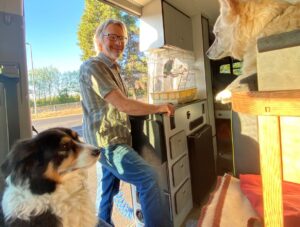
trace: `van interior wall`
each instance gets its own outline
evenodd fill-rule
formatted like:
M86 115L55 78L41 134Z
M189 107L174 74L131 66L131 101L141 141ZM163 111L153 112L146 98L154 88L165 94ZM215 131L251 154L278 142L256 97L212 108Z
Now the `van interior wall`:
M27 74L25 40L25 30L23 8L23 0L1 0L0 5L0 29L1 33L0 40L0 92L0 160L4 160L12 144L18 139L31 137L31 123L29 109L28 81ZM2 194L4 182L1 174L0 183L0 194ZM11 90L12 87L16 89Z

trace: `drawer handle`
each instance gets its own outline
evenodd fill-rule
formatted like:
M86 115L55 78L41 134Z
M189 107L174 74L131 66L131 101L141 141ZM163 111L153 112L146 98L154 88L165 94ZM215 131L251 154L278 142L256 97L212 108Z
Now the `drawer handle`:
M182 168L183 168L184 164L183 163L179 166Z

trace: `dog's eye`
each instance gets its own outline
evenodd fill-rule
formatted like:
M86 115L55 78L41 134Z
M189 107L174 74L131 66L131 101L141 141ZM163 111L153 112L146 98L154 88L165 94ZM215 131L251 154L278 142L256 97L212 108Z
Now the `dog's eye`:
M62 150L65 150L66 151L70 149L70 145L67 143L63 144L62 145Z

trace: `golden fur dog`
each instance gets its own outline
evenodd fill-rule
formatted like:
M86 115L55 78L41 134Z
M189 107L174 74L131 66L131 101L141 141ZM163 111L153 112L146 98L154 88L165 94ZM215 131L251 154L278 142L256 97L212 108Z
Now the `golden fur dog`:
M239 60L243 60L242 74L224 90L217 94L216 99L224 103L230 102L232 91L247 89L243 83L250 76L256 73L256 59L257 55L256 48L256 42L258 38L288 31L295 30L300 28L300 3L288 3L287 1L279 0L219 0L220 4L220 14L214 26L215 41L214 42L207 52L207 56L211 59L220 59L224 57L229 56Z

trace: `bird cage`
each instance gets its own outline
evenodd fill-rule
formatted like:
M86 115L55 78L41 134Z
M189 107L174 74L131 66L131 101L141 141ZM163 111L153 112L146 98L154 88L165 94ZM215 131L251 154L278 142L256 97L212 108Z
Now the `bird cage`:
M149 86L149 91L150 95L149 99L150 103L166 103L166 102L175 104L188 102L194 100L197 90L196 86L195 73L192 68L194 62L194 58L192 54L188 52L180 50L166 49L155 51L156 52L151 52L148 58Z

